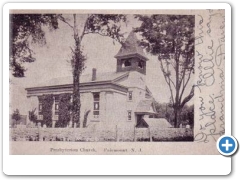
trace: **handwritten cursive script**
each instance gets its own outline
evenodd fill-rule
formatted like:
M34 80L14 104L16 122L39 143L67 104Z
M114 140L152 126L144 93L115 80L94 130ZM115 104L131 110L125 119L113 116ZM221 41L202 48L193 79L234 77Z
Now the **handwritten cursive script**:
M225 51L225 20L224 11L218 10L208 10L208 13L204 14L200 14L196 16L196 23L195 52L196 66L198 75L196 81L195 87L198 87L199 91L198 96L199 106L194 110L197 110L195 118L195 124L197 125L195 128L195 136L194 140L198 142L202 142L207 143L211 141L216 141L219 137L225 133L225 115L224 111L225 99L224 95L225 85L224 73Z

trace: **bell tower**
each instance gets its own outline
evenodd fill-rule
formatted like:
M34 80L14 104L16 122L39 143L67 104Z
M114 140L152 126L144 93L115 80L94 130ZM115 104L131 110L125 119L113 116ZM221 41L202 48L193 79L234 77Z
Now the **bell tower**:
M137 71L145 75L146 75L146 63L148 60L148 59L145 55L142 48L139 46L138 41L138 40L135 33L132 31L131 31L126 40L117 54L114 56L117 60L117 72L133 71Z

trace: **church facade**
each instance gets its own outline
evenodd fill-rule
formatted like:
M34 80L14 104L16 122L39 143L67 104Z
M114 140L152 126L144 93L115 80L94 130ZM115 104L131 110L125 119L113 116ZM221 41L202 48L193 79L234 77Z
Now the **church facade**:
M81 101L80 120L80 125L82 128L83 122L83 118L86 112L90 111L88 115L87 126L98 125L117 125L121 124L138 127L141 124L144 117L155 114L156 110L153 103L154 99L145 82L146 72L146 68L148 59L145 55L142 48L138 44L137 38L134 32L131 32L126 40L126 41L119 51L115 56L117 63L115 72L98 73L96 68L92 68L92 74L86 75L82 75L80 78L80 97ZM72 93L73 84L72 83L72 77L66 77L62 78L58 78L52 79L44 84L34 87L26 88L28 100L32 107L37 109L38 121L43 121L42 110L42 105L39 97L45 94L51 94L55 97L54 99L52 111L52 126L54 127L58 119L58 104L57 95L64 93Z

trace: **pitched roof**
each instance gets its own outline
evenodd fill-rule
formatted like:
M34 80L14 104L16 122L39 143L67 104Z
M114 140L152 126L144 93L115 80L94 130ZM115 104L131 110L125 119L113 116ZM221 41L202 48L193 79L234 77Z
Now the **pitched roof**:
M155 107L153 105L153 101L151 100L141 100L138 105L135 112L138 113L153 114L157 113L156 112Z
M80 83L96 82L109 81L113 81L125 76L126 74L127 76L128 72L107 72L105 73L97 73L96 80L92 81L92 74L82 75L80 78ZM50 80L40 84L35 87L50 86L55 86L62 85L73 84L73 78L72 76L68 76L66 77L62 77L54 78Z
M133 55L137 55L141 57L145 60L149 60L148 59L145 55L142 48L139 45L138 40L136 34L132 31L131 31L125 42L123 44L121 48L117 54L116 53L115 58L121 58L128 57Z
M170 128L173 126L164 118L144 118L145 121L150 127L155 128Z

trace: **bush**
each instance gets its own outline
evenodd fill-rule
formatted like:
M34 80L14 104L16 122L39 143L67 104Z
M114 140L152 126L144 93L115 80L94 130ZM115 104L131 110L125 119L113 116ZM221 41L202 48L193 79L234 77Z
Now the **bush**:
M38 122L37 121L37 115L35 114L36 108L30 111L29 112L29 120L34 123Z
M65 94L60 94L59 97L59 118L56 124L56 127L60 127L62 128L67 127L68 123L69 123L71 114L70 115L71 107L71 101L70 103L71 98L71 94L67 93L63 93Z
M39 96L38 99L39 97L39 102L42 102L42 109L43 119L43 123L46 124L47 127L51 127L52 125L52 110L54 99L53 95L51 94L46 94L48 95Z
M12 116L12 120L13 119L17 121L18 121L22 118L21 117L20 113L18 109L17 109L13 112Z

